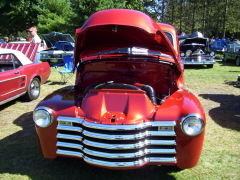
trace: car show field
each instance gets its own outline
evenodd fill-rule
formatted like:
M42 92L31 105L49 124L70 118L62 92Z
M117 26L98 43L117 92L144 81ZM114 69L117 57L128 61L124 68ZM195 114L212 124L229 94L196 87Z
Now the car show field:
M240 73L240 68L231 63L226 63L218 60L214 68L210 69L204 67L194 66L185 68L185 88L191 90L200 100L206 113L207 123L205 140L201 157L198 165L191 169L180 170L175 167L167 166L146 166L137 170L117 171L108 170L95 167L88 165L81 160L75 159L60 158L53 160L45 159L41 156L37 142L37 138L32 117L33 108L49 93L64 86L59 84L59 74L52 66L52 72L47 82L42 85L42 91L40 97L36 100L29 102L22 101L22 99L17 99L0 106L1 113L0 122L1 129L0 136L0 156L1 160L0 167L0 179L97 179L107 179L111 178L118 179L157 179L161 178L166 179L230 179L236 180L239 178L240 156L239 148L240 142L239 134L240 128L240 88L236 86L237 77ZM70 83L65 85L71 85Z
M227 61L215 58L215 52L210 51L208 47L208 39L197 32L197 37L178 39L178 33L172 25L156 22L146 14L139 11L124 9L107 9L92 14L81 27L76 30L73 56L62 56L64 62L62 70L58 69L59 64L50 66L51 62L34 63L28 59L24 61L15 58L19 52L11 53L2 52L1 58L2 69L0 81L5 96L16 91L8 88L4 83L17 79L16 83L10 84L20 89L26 85L25 79L30 79L30 85L21 95L27 93L25 99L21 96L16 96L9 98L0 104L1 115L0 120L0 179L8 180L13 179L32 179L36 180L49 179L123 179L145 180L166 179L192 180L207 179L212 180L225 179L238 180L240 167L240 135L240 71L239 67ZM46 79L36 75L29 77L36 72L41 72L45 69ZM21 71L20 69L32 64L39 67ZM23 72L29 73L18 80L15 76ZM42 81L40 94L40 79L44 81ZM14 76L6 79L10 75ZM54 47L59 45L55 43Z

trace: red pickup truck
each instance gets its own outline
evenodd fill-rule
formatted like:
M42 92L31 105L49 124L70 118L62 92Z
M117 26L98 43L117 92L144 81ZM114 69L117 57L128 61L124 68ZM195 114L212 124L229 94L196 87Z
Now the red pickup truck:
M40 102L34 110L33 118L36 125L36 130L42 155L46 158L54 159L59 156L83 159L86 163L103 168L114 169L130 169L137 168L147 165L175 165L182 169L194 167L198 162L202 148L206 123L204 111L198 99L190 92L184 89L183 75L184 71L180 56L177 32L173 26L156 22L147 15L139 11L123 9L110 9L97 12L90 16L81 28L76 30L74 55L75 65L77 69L75 85L62 88L53 92Z

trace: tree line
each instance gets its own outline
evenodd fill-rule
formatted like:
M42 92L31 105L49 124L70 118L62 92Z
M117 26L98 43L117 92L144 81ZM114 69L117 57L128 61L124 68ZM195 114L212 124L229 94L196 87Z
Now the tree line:
M183 32L190 34L196 31L202 32L206 37L225 38L239 38L240 34L240 12L239 14L240 1L230 0L121 0L123 1L115 0L10 0L1 0L0 5L0 18L1 22L0 27L0 39L4 36L13 37L19 36L24 37L28 37L27 29L32 26L37 27L39 34L44 34L52 32L57 32L68 33L74 36L76 29L81 27L90 15L100 10L118 8L139 10L149 15L156 21L173 25L179 32Z

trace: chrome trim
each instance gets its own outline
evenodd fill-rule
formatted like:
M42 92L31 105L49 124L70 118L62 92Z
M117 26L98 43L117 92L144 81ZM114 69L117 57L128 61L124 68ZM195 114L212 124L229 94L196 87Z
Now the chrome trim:
M190 62L184 61L182 62L186 65L203 65L214 64L215 62L216 61L212 61L198 62L194 62L188 61Z
M139 130L144 129L148 127L165 126L175 126L175 121L173 124L173 121L162 121L148 122L135 125L109 125L93 123L87 121L83 121L83 126L92 128L96 129L109 130Z
M26 91L22 93L10 98L0 102L0 106L1 105L15 99L25 94L26 92Z
M144 133L140 133L131 135L115 135L105 134L95 133L85 130L83 132L84 135L89 137L101 139L114 140L127 140L142 139L144 138L152 135L157 136L175 136L175 132L173 131L145 131Z
M182 118L180 122L181 129L183 132L185 134L189 136L194 136L198 135L203 131L204 127L204 123L203 119L199 114L191 113L187 115ZM183 122L190 117L195 117L200 120L202 124L202 128L200 132L199 133L194 135L190 135L185 132L183 128Z
M58 133L57 136L57 138L68 139L70 139L82 141L82 137L80 136L73 135L69 135Z
M36 111L40 110L44 110L49 114L50 120L50 124L49 122L48 126L42 128L44 128L49 127L53 122L54 117L53 114L52 109L49 108L44 106L40 106L36 108L33 112L33 119L35 123L34 117L34 113L35 115Z
M84 157L84 160L89 163L101 166L110 167L132 167L139 166L145 164L149 162L149 158L139 159L138 161L126 162L112 162L97 160L92 158L86 157Z
M69 147L82 150L83 148L83 146L78 144L68 143L61 142L57 142L57 144L56 145L60 147Z
M176 121L158 121L141 123L136 125L116 125L102 124L90 122L82 118L66 117L60 116L56 119L60 123L56 126L59 131L57 135L58 140L56 145L57 147L57 155L71 156L81 158L85 161L91 164L96 165L110 167L134 167L144 165L144 164L153 162L157 164L165 163L176 164L176 142L175 138L176 134L174 130L176 125ZM169 130L164 130L164 127L168 127ZM66 125L64 123L60 124L62 120ZM152 157L147 157L151 155Z
M81 123L85 120L81 118L69 117L59 116L57 119L57 121L64 121L76 123L83 124Z
M175 121L163 121L147 122L135 125L111 125L95 123L90 122L86 121L85 120L81 118L67 117L59 116L57 119L57 121L67 121L81 124L86 127L97 129L108 130L116 130L114 131L121 130L139 130L144 129L148 127L166 126L174 126L176 125Z
M62 155L73 156L83 158L84 160L85 161L91 164L108 167L134 167L143 165L147 163L171 163L176 164L177 161L175 157L171 157L165 158L167 157L160 158L162 157L156 157L146 158L140 159L136 161L126 162L120 162L122 161L116 162L110 162L106 161L98 160L85 156L84 157L82 153L70 151L62 150L57 149L57 154Z
M106 158L132 158L141 157L147 154L152 154L156 153L161 154L165 153L168 154L176 154L176 150L174 149L146 149L137 151L133 153L108 153L102 152L91 150L87 148L84 148L83 151L85 153L94 156Z
M81 157L82 159L83 155L84 154L77 152L71 151L61 150L57 149L56 153L60 155L66 155L70 156Z
M112 144L100 143L84 139L83 144L94 147L108 149L113 149L117 150L122 149L131 149L142 148L148 145L176 145L176 144L175 140L151 140L139 141L138 143L130 144Z
M59 130L67 130L71 131L82 132L83 129L79 127L68 126L62 125L58 125L57 128Z
M20 76L15 77L13 78L7 79L0 81L0 83L5 82L10 80L19 79L23 77L26 77L26 82L27 80L27 76L26 75L22 75ZM12 69L15 70L17 69Z
M10 92L8 92L4 94L0 95L3 96L4 96L12 93L20 90L25 89L26 86L25 86L21 88L19 88ZM27 91L23 92L26 93L26 92ZM26 83L25 82L25 84L26 84Z

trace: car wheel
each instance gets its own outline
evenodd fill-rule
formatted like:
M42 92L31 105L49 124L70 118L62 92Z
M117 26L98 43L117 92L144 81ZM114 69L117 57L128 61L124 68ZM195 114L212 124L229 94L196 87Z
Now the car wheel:
M39 97L40 93L40 82L38 78L34 78L29 85L28 89L25 95L26 100L30 101L33 100L37 99Z
M236 65L239 66L240 66L240 57L237 57L236 60Z

